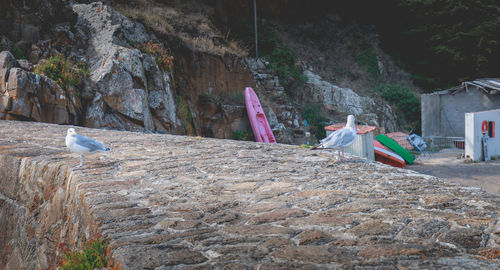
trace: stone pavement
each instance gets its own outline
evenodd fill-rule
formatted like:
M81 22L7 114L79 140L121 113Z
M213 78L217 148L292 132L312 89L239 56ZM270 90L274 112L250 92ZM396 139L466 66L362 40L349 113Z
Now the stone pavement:
M110 254L120 269L335 269L339 268L388 269L452 268L465 269L499 269L500 227L500 196L487 193L477 188L457 186L432 177L355 158L348 162L338 163L330 151L315 151L291 145L268 145L259 143L191 137L103 130L77 127L77 132L100 140L112 148L111 152L87 155L84 169L73 169L79 162L78 156L67 151L64 142L67 126L38 123L0 121L0 251L0 265L5 265L3 269L35 269L54 266L64 246L79 247L98 233L110 243Z

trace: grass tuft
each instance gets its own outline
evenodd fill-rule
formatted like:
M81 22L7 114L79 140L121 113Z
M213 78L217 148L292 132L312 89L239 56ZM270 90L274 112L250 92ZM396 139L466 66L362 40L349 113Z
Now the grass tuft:
M249 131L243 130L235 130L233 133L233 138L236 140L248 141L252 139L253 137L253 133Z
M63 259L61 265L59 269L64 270L92 270L96 268L102 268L108 266L108 258L106 255L107 249L107 245L100 237L98 239L85 243L83 249L78 251L67 252L63 255Z
M89 75L85 62L79 62L75 65L69 60L64 57L64 56L60 54L55 56L51 57L44 62L40 64L35 68L34 72L38 74L44 75L48 77L57 83L66 90L69 85L75 86L79 86L82 81L85 77Z
M158 66L161 70L172 71L174 63L173 64L174 58L174 57L170 55L167 49L160 43L155 43L150 40L146 43L142 44L141 51L152 55L155 56L155 59Z

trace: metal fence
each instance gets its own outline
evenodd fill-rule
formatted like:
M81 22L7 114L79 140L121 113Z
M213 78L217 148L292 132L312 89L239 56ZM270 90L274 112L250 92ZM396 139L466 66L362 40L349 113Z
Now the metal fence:
M465 151L464 152L465 141L464 137L453 137L431 136L423 137L423 139L428 146L420 153L408 140L408 135L394 135L389 136L394 140L400 145L418 158L429 158L432 154L443 150L452 152L456 153L462 157L464 157Z
M427 148L424 150L431 153L436 152L438 152L444 149L447 149L455 151L464 154L465 142L465 138L463 137L451 137L431 136L425 136L427 137L423 137L423 138L427 145Z

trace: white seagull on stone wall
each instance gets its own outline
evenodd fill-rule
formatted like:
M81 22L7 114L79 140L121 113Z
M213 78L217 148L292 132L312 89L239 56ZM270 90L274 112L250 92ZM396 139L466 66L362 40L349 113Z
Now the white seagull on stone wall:
M356 136L355 119L353 115L349 115L347 118L347 123L345 127L335 131L325 138L321 140L319 144L312 147L312 149L323 148L329 148L338 149L338 160L344 160L344 149L354 143ZM342 152L342 155L339 153Z
M69 128L67 131L66 140L65 138L66 145L71 151L80 154L80 165L76 167L82 167L84 162L84 153L90 153L104 151L109 151L110 149L108 148L101 142L96 141L91 138L81 135L77 134L74 128Z

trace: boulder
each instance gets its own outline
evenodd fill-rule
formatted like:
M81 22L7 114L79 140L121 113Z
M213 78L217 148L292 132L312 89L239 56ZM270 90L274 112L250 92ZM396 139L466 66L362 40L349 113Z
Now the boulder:
M18 98L20 99L13 99L12 102L12 107L10 111L9 109L9 113L12 114L22 116L28 118L30 118L32 110L33 104L29 101L23 98Z
M104 100L108 106L114 110L119 112L124 115L136 120L143 122L144 120L143 109L146 104L144 104L144 96L145 94L143 89L131 88L124 88L120 89L105 97Z
M7 69L7 70L15 66L16 62L16 60L12 54L8 51L2 51L4 52L0 52L0 69Z
M16 60L16 62L17 66L23 69L28 71L32 71L32 67L33 68L31 64L30 64L28 60L23 59L20 59Z
M91 104L87 110L86 120L87 124L93 127L105 127L134 130L140 128L152 131L158 130L163 131L167 130L171 132L182 128L181 122L177 116L174 100L170 88L170 77L167 72L160 70L156 64L154 56L142 52L129 44L143 44L155 38L148 34L142 24L131 21L108 6L98 2L90 4L79 4L73 5L73 10L78 16L78 21L76 25L77 32L81 36L89 39L89 45L85 50L89 68L91 84L95 86ZM84 93L88 95L88 88Z
M20 98L24 96L24 88L28 82L28 77L26 72L19 68L11 68L9 73L8 80L8 88L7 86L8 95L14 98Z
M0 70L0 91L0 119L23 120L31 120L61 124L77 124L78 111L74 106L79 104L74 88L66 91L48 77L30 72L17 67L14 67L9 70L6 68Z
M5 93L7 89L9 72L9 69L5 68L4 69L0 69L0 95Z
M0 113L4 113L10 110L11 108L11 101L12 101L11 97L3 95L4 96L0 95Z

